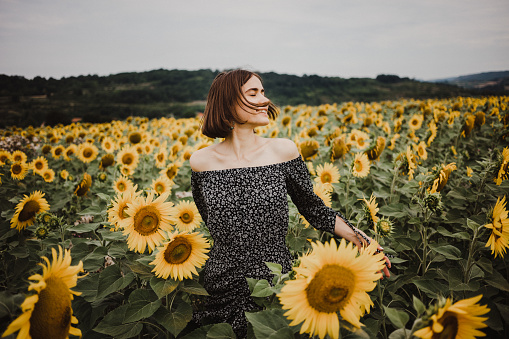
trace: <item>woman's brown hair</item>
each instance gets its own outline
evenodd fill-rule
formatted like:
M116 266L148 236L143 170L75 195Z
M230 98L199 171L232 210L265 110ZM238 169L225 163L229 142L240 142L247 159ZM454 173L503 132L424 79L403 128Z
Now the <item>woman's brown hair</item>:
M242 92L242 87L252 76L256 76L262 83L261 77L255 73L250 71L239 69L221 73L216 76L210 88L204 113L202 120L202 133L211 138L226 138L231 132L231 126L233 122L243 124L236 112L236 105L253 109L259 107L268 106L268 117L275 120L279 112L276 106L271 102L259 104L254 104L248 101Z

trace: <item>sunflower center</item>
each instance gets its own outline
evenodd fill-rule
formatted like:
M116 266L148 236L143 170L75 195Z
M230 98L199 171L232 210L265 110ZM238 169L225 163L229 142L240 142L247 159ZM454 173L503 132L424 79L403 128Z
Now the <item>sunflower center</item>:
M338 312L346 306L352 296L355 284L355 278L353 274L349 269L336 265L325 265L320 271L316 273L312 280L306 288L306 294L309 305L319 312L330 313Z
M163 193L164 191L164 185L163 185L159 183L159 184L156 185L156 191L159 193Z
M192 251L192 247L188 240L184 238L178 238L170 242L165 251L164 255L165 261L171 264L180 264L186 261L190 256Z
M157 160L159 161L163 161L164 159L164 155L160 153L157 155Z
M355 169L357 172L361 172L363 168L362 162L359 161L355 161Z
M158 230L160 224L159 215L154 207L150 206L145 206L137 212L134 218L134 228L137 232L143 236L148 236L154 233Z
M122 182L121 182L117 184L117 189L118 187L119 191L124 192L126 188L126 185Z
M440 323L443 327L443 328L442 332L433 334L432 339L455 339L458 331L458 320L456 316L453 312L445 312L445 313L442 318L444 320L440 321Z
M122 159L122 163L126 165L128 165L132 164L133 160L133 158L131 154L127 154L123 155Z
M391 226L390 223L386 221L382 221L380 225L381 229L385 232L389 232L391 230Z
M41 170L43 167L43 163L41 162L37 162L35 163L35 167L37 170Z
M50 277L46 282L46 287L39 294L39 299L34 308L30 321L30 334L32 338L64 338L68 337L71 324L72 313L71 304L71 297L68 286L59 278Z
M63 150L60 148L56 148L55 151L55 155L59 155L57 156L61 155L61 154Z
M85 150L84 148L83 154L84 158L89 158L93 156L93 152L90 148L86 148Z
M21 173L22 171L22 166L20 164L16 163L13 165L11 170L13 174L17 175Z
M332 180L331 175L329 173L326 173L322 174L321 178L323 183L330 183Z
M193 221L193 215L190 213L187 212L183 213L180 217L181 221L185 223L189 223Z
M35 215L39 212L40 208L40 206L38 202L34 200L31 200L24 204L23 208L19 214L18 219L21 222L27 221L35 217Z

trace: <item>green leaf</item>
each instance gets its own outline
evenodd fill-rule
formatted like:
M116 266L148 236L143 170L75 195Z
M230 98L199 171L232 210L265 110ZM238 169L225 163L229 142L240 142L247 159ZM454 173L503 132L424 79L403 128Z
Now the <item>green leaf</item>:
M186 302L180 301L175 309L170 312L166 308L162 307L155 312L154 317L159 324L160 324L174 336L176 337L187 325L192 318L192 307L188 304Z
M272 274L281 274L282 270L282 266L280 264L268 262L265 262L265 263L270 270L271 270Z
M133 302L129 302L125 315L124 323L134 322L143 319L147 318L153 315L162 304L161 300L159 299L152 302L148 302L145 300L140 300Z
M230 324L226 323L220 323L212 326L208 331L206 337L208 339L235 339L236 337Z
M127 275L123 276L118 265L107 266L99 275L98 288L97 299L101 299L110 294L126 287L134 280L135 276L132 272L128 273Z
M294 333L290 327L284 327L278 330L274 333L269 336L268 339L285 339L283 338L293 339L294 337Z
M424 279L417 277L416 277L412 279L412 281L419 289L423 291L429 296L434 297L434 298L439 296L437 295L447 295L449 288L443 284L435 280L429 279Z
M426 308L422 301L419 299L414 295L413 296L413 305L414 309L418 312L418 317L426 311Z
M154 275L151 271L152 268L137 261L133 262L131 262L127 263L127 265L139 278L144 279L150 279L155 276Z
M86 301L91 302L95 301L97 295L97 291L99 278L99 274L92 274L79 279L78 279L76 287L73 289L77 292L82 292L81 297L85 299Z
M384 306L383 306L385 313L389 319L396 328L404 328L409 319L409 314L404 311L391 308Z
M151 290L149 289L139 288L135 290L134 290L129 296L128 302L131 303L140 301L151 302L156 301L158 298L156 294Z
M467 219L467 226L474 231L478 229L481 226L478 223L470 219Z
M483 257L476 262L479 267L487 273L491 274L493 272L493 268L492 261L489 259L485 257Z
M161 298L167 295L175 290L179 284L179 281L178 281L171 279L163 279L155 277L154 277L150 279L150 285L159 298Z
M391 333L388 338L391 339L407 339L407 335L412 331L409 330L404 328L400 328Z
M87 271L95 271L102 267L104 263L104 259L107 254L107 248L105 247L96 247L93 252L88 254L87 256L83 258L83 268Z
M283 328L289 328L286 318L283 317L284 310L280 309L271 309L253 313L245 312L248 321L252 324L254 333L257 338L268 338L275 334ZM293 338L293 331L292 335L288 337L281 337L281 339L286 338ZM280 332L281 335L285 333Z
M111 231L110 228L103 228L97 231L101 236L103 240L112 241L120 241L125 242L126 238L127 240L127 235L124 235L122 231Z
M263 279L257 282L252 291L251 296L256 297L266 297L271 296L274 292L274 290L267 280Z
M113 198L108 195L103 193L96 193L96 194L100 199L105 201L109 203L112 199Z
M68 231L79 233L83 233L92 232L96 230L101 224L102 223L98 222L96 223L84 223L69 227L67 230Z
M128 247L126 242L120 242L116 243L113 243L108 250L108 255L114 258L121 258L125 256L128 252Z
M443 227L441 226L439 226L436 231L442 235L449 237L454 238L465 240L471 240L472 237L471 236L468 232L458 232L453 234Z
M196 281L188 279L187 279L182 282L184 283L179 285L179 287L181 291L188 292L186 293L197 295L203 295L207 296L209 295L207 291Z
M404 204L400 203L397 203L393 204L387 205L380 207L379 212L380 215L387 216L391 216L397 218L402 218L407 216L408 212L406 211L406 207Z
M445 244L435 243L431 243L433 244L428 244L431 249L431 250L444 256L448 259L453 260L461 260L461 251L457 248L451 245Z
M509 292L509 284L507 280L496 270L493 270L492 274L486 277L485 280L488 284L500 290L507 292Z
M107 314L103 319L93 330L96 332L112 336L115 338L127 338L132 337L138 335L141 331L143 327L142 323L130 324L123 324L124 317L126 312L128 308L128 305L122 305Z

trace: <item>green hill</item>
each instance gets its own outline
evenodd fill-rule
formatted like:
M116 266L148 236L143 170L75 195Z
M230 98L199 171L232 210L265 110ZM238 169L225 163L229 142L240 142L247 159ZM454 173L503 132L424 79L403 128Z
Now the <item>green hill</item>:
M219 72L207 69L194 71L160 69L146 72L123 73L106 76L90 75L57 79L37 77L29 79L19 76L0 75L0 128L13 125L24 127L31 125L69 123L74 117L86 122L102 122L114 119L123 119L131 115L144 116L151 118L166 116L189 117L204 109L206 97L211 83ZM278 106L304 104L313 105L349 101L363 101L367 102L408 98L439 98L469 95L506 94L505 89L467 89L449 84L422 82L393 75L379 75L376 79L358 78L321 77L314 75L297 76L272 73L260 73L263 79L267 95Z

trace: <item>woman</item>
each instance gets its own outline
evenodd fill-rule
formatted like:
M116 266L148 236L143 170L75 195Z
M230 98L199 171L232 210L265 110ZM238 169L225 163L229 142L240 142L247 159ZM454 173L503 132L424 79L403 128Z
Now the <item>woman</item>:
M200 213L215 241L204 269L204 286L210 295L207 299L205 311L194 313L194 319L204 324L209 323L227 322L231 324L238 338L246 337L247 323L243 312L256 310L257 306L251 298L246 277L272 280L272 276L264 262L280 263L284 272L291 270L291 257L284 240L288 230L288 211L287 194L289 194L301 214L315 227L353 242L360 247L371 239L352 225L339 213L326 206L314 192L307 168L294 142L286 139L263 138L254 134L254 128L266 125L277 116L278 110L265 96L261 78L256 74L243 69L220 73L212 83L208 96L202 123L202 133L212 138L225 138L221 142L194 152L190 159L192 171L192 193ZM390 275L386 267L385 274Z

